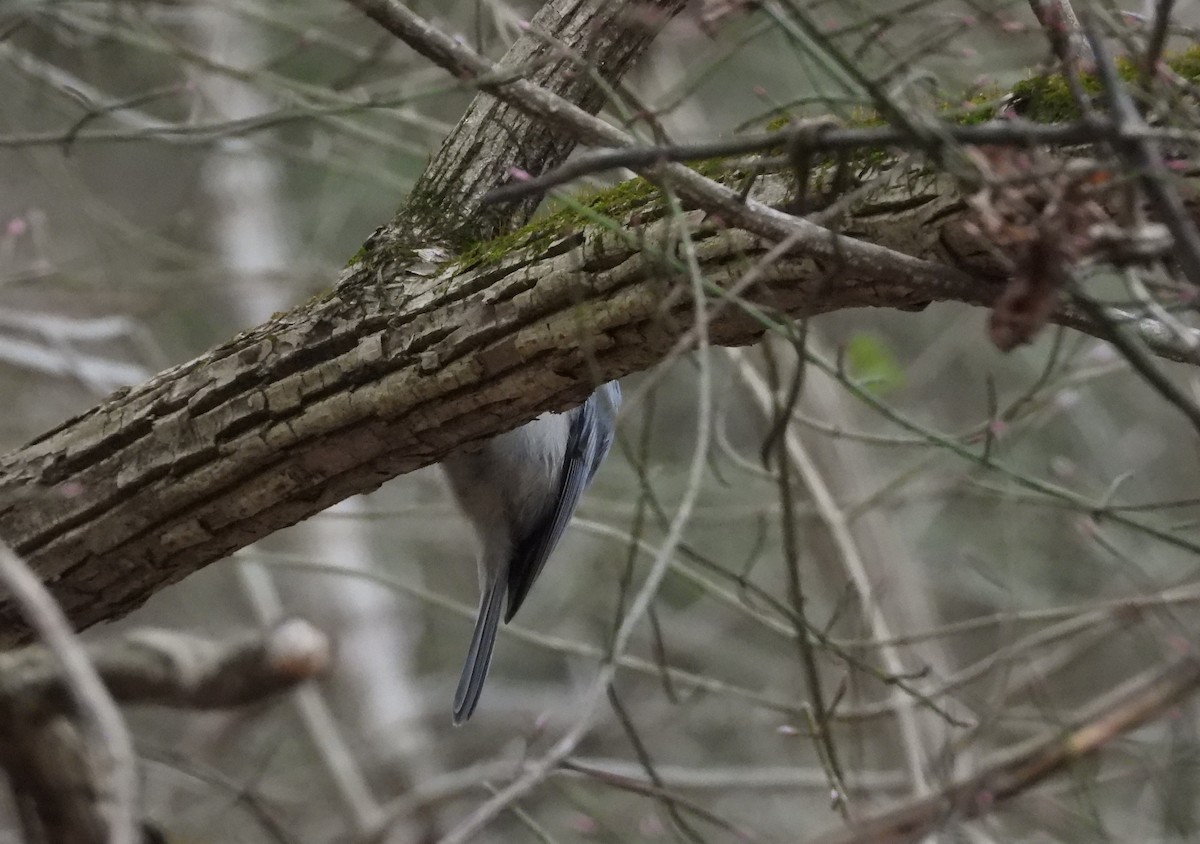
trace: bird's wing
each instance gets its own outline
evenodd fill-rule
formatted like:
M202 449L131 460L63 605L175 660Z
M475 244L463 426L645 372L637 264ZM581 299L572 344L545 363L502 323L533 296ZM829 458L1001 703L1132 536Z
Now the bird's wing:
M505 621L509 621L520 607L550 554L561 537L593 473L597 446L597 396L594 392L576 412L569 432L557 494L551 505L528 536L521 539L515 549L508 573L508 604Z
M617 380L605 384L593 394L592 398L596 400L598 438L588 474L587 485L589 485L609 452L613 443L616 429L615 422L621 401L621 392ZM599 424L601 420L606 420L608 424Z

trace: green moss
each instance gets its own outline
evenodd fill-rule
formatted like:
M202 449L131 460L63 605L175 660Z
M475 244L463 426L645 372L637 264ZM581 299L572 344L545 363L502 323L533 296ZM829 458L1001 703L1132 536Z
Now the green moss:
M960 102L943 102L939 108L939 114L943 119L958 125L976 125L985 123L995 118L997 107L1008 92L993 84L963 98Z
M1174 72L1183 78L1193 82L1200 81L1200 45L1196 45L1180 53L1167 57L1167 66Z
M1021 115L1031 121L1042 123L1062 122L1077 119L1080 115L1064 76L1059 73L1028 78L1013 85L1011 91L1018 102ZM1200 81L1200 44L1186 50L1165 56L1164 61L1172 71L1188 81ZM1127 57L1119 57L1114 61L1117 71L1122 80L1135 84L1140 83L1142 71L1138 63ZM1080 74L1080 84L1089 95L1098 95L1102 89L1099 81L1094 74Z
M637 177L610 188L581 194L573 202L587 207L593 214L586 216L574 207L563 207L553 212L536 217L528 223L512 232L485 242L477 243L462 253L453 263L460 268L493 263L501 260L513 250L532 247L578 230L593 221L592 217L598 215L618 220L638 207L646 204L656 196L658 188L643 178Z
M769 132L781 131L791 125L793 118L785 114L780 114L772 118L764 125L764 129Z
M1039 123L1050 123L1070 121L1079 117L1080 113L1064 76L1059 74L1027 78L1013 85L1011 91L1020 114L1027 119ZM1100 93L1100 85L1094 76L1082 76L1080 82L1085 91L1092 95Z
M474 265L495 263L513 250L543 241L548 241L562 232L571 230L569 221L559 212L553 214L535 218L528 223L510 233L485 241L474 244L452 262L459 267L469 267Z
M615 218L631 211L657 195L658 188L642 177L635 177L606 190L598 191L590 195L581 197L580 201L602 215Z

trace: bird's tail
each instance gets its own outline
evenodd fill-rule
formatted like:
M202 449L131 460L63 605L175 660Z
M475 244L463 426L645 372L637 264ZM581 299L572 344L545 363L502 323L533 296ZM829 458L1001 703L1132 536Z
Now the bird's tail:
M501 615L505 590L505 578L496 576L484 592L466 659L453 701L453 721L455 725L460 725L470 718L476 707L490 666L498 625Z

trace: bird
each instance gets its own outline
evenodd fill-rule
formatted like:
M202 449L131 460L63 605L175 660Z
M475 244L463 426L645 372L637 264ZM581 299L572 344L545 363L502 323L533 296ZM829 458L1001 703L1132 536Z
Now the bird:
M471 523L480 548L478 564L481 600L466 659L453 701L453 724L461 725L475 712L490 665L500 616L508 623L519 609L563 533L580 500L612 446L621 393L616 380L597 387L581 405L562 413L545 413L522 426L492 438L477 449L454 454L441 462L458 506Z

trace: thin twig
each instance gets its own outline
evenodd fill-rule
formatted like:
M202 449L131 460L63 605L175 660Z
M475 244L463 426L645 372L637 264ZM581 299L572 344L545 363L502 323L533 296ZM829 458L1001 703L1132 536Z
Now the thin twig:
M1141 69L1143 85L1149 90L1149 86L1157 76L1157 70L1166 42L1174 4L1174 0L1157 0L1153 19Z
M550 189L586 176L617 168L643 169L667 162L684 162L779 151L802 145L814 152L830 153L868 148L900 148L933 151L950 141L965 145L1064 146L1092 143L1113 135L1116 129L1112 122L1100 119L1082 119L1065 123L1041 124L1015 119L968 125L939 122L935 133L927 137L914 137L902 130L890 126L852 127L831 126L828 120L795 123L781 130L713 141L597 150L583 153L569 162L536 177L495 188L484 197L485 202L505 202ZM1155 131L1148 128L1145 134L1154 135Z

